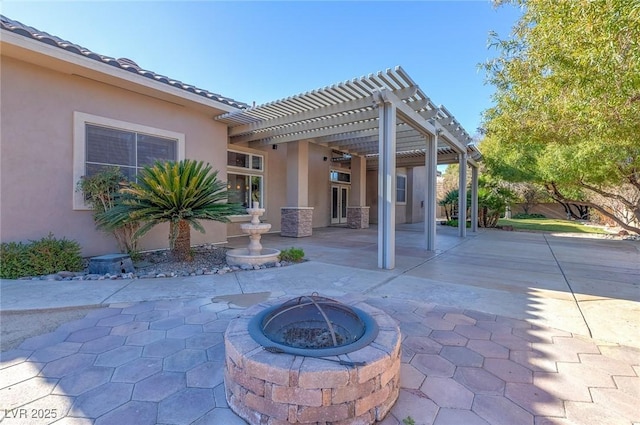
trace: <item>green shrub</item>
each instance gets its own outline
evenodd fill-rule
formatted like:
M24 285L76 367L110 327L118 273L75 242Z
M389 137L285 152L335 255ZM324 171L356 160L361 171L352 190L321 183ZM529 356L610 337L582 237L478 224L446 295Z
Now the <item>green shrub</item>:
M59 271L80 271L83 267L83 260L80 253L81 249L77 242L64 239L56 239L51 233L46 237L36 241L31 241L27 244L19 242L2 243L0 247L0 277L13 279L21 277L42 275L55 273Z
M459 223L457 219L453 219L445 222L445 225L453 227L458 227L458 223ZM471 224L468 220L466 223L466 227L469 228L471 227Z
M282 250L279 256L279 260L282 261L294 262L296 263L302 261L305 255L303 249L297 248L292 247L292 248Z
M537 219L535 218L543 219L547 217L543 214L535 213L529 214L523 213L519 213L512 216L512 219Z
M30 275L30 270L32 270L27 259L27 245L21 243L11 242L9 243L2 243L0 246L0 278L15 278Z

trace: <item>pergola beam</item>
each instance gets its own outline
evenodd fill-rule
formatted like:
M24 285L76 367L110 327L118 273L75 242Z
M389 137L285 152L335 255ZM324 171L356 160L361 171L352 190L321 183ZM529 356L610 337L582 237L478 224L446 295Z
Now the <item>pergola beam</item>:
M270 129L256 133L250 133L232 137L232 143L242 143L292 134L320 130L319 129L348 126L355 122L372 122L371 129L377 128L377 123L375 120L378 114L374 109L357 112L349 113L324 119L318 119L311 121L296 122L286 126L274 127Z
M240 125L230 128L228 136L233 137L248 133L257 132L275 127L326 117L366 108L371 108L373 104L373 97L369 95L362 98L358 98L324 106L316 107L300 113L289 113L269 119L264 119L256 116L257 122L249 124ZM400 98L408 98L416 94L417 87L413 86L392 91ZM251 115L252 109L244 111L240 111L235 115ZM228 113L217 118L223 120L226 118L233 117L233 113ZM285 102L290 99L285 100L261 106L261 108L266 108L280 102ZM298 99L292 99L289 101L294 101Z

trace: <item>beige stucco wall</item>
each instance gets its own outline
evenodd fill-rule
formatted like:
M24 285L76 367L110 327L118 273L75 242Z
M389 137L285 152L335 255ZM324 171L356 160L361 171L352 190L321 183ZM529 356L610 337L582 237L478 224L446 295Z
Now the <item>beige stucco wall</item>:
M225 125L216 122L202 110L192 110L186 107L78 76L63 74L11 58L1 57L1 114L0 231L1 241L23 241L42 238L52 231L56 237L77 240L83 248L83 255L96 255L117 251L114 239L95 229L90 211L73 210L73 120L74 111L185 134L186 157L206 161L220 171L219 177L226 181L226 158L227 130ZM226 225L218 223L206 223L206 236L192 230L192 244L226 241ZM154 230L141 240L141 249L154 249L167 247L167 226Z
M408 178L407 188L408 196L406 222L411 223L424 222L425 207L424 209L426 185L426 167L422 166L423 167L414 167L407 170Z
M396 204L396 224L424 222L424 207L422 203L425 199L426 167L421 167L403 168L401 167L396 169L396 174L407 175L407 200L406 204ZM374 224L378 223L378 171L373 171L369 170L366 174L367 185L366 190L366 197L367 203L370 207L370 222Z
M309 206L314 207L312 228L325 227L330 226L331 192L330 186L331 152L329 148L315 144L310 144L309 155ZM325 156L329 159L326 161L322 160Z
M287 189L289 184L293 184L296 182L288 182L287 169L288 153L291 143L278 144L276 150L270 145L248 147L240 145L233 145L229 149L263 155L265 160L264 181L265 203L264 207L266 211L260 220L272 224L269 233L278 233L281 229L281 207L287 207ZM309 175L308 182L308 206L313 207L313 228L330 226L330 183L329 179L331 164L330 160L324 161L324 157L330 158L331 149L310 142L307 167ZM228 224L228 237L246 237L241 230L241 224L249 219L238 221Z

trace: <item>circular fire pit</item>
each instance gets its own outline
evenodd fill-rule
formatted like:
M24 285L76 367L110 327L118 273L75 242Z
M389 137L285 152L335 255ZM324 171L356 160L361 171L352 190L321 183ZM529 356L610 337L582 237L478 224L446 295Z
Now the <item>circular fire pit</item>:
M230 323L225 334L225 384L227 401L232 410L252 425L303 424L370 424L383 419L397 399L399 390L400 354L400 331L395 321L382 311L362 302L350 306L320 296L298 297L281 304L273 302L252 307Z
M267 308L254 316L249 324L249 335L269 351L314 357L332 356L349 353L367 345L375 339L379 330L377 323L370 315L356 307L351 307L328 298L313 295L297 297L281 304Z

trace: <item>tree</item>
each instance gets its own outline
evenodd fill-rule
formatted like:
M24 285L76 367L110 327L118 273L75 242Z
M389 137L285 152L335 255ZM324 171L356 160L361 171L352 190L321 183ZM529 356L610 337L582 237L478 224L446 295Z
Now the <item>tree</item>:
M479 178L478 185L478 227L492 228L497 226L499 218L505 213L507 206L515 200L516 196L513 191L508 188L504 183L492 179L484 175Z
M486 136L480 146L490 173L510 181L536 183L542 185L553 199L566 205L592 208L628 230L640 233L640 119L640 3L636 0L513 0L523 8L523 15L515 27L512 38L503 40L493 33L491 41L501 54L484 64L489 82L495 85L494 106L485 112L483 124Z
M111 233L115 238L120 251L133 255L137 254L137 238L134 236L139 227L139 223L134 221L127 222L117 227L107 227L100 221L100 215L115 206L117 202L117 198L121 196L120 189L128 184L124 175L118 167L111 167L102 170L91 176L83 176L78 183L78 190L82 192L86 198L86 202L90 205L94 212L94 219L98 228Z
M446 219L448 221L452 220L453 213L457 205L459 193L458 189L451 189L445 194L444 198L439 201L437 205L444 207Z
M212 171L211 165L187 159L177 162L157 162L152 166L146 166L138 173L138 181L121 190L126 196L114 207L100 215L100 220L107 226L116 226L126 222L137 221L143 222L135 235L141 237L157 224L169 221L170 227L169 239L172 256L179 261L191 261L190 227L192 227L201 232L205 232L199 220L210 220L227 223L229 215L240 214L245 212L241 205L227 202L226 184L218 180L216 171Z

